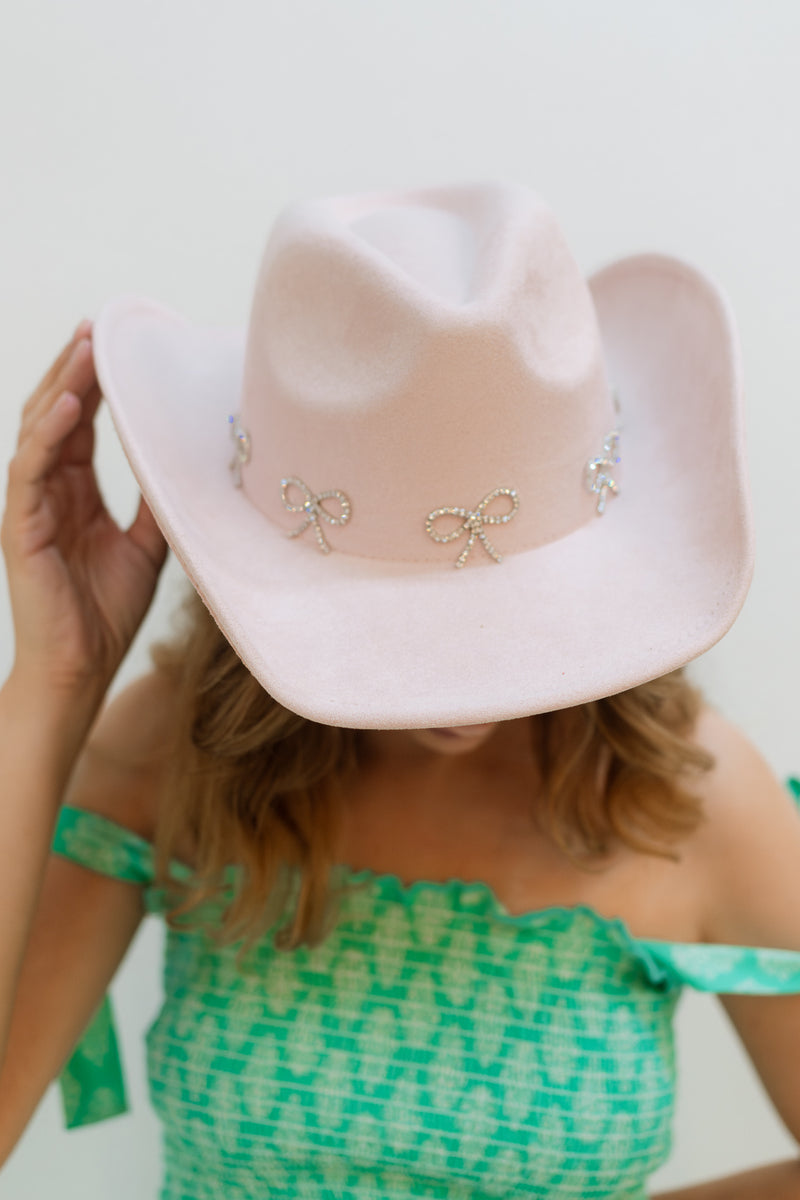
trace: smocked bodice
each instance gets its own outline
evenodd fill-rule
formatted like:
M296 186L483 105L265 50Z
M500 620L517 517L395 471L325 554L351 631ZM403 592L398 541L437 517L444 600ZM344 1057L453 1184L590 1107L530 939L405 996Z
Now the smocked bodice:
M622 921L605 918L587 906L549 908L515 917L507 912L486 884L461 881L404 885L395 877L337 867L334 882L345 886L336 923L321 945L285 952L267 934L237 969L234 946L219 949L199 930L167 929L163 1005L145 1035L150 1098L163 1124L165 1171L161 1200L322 1197L403 1199L416 1196L471 1200L492 1196L642 1200L647 1178L668 1158L675 1083L673 1015L683 985L718 992L800 992L800 953L747 947L693 945L633 938ZM141 885L149 913L163 913L167 897L153 882L153 849L148 842L94 813L65 806L60 815L53 848L80 863ZM68 1125L78 1125L126 1110L124 1082L108 997L60 1077ZM236 886L236 868L229 868L228 887Z

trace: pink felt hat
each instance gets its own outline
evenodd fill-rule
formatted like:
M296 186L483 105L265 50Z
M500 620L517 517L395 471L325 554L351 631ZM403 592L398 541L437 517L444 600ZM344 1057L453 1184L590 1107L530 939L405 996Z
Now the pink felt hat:
M409 728L481 723L561 708L627 689L688 662L722 638L742 606L752 573L753 535L745 466L740 361L733 317L721 291L695 268L656 253L624 258L584 280L553 214L528 187L503 181L329 197L291 205L277 218L261 262L247 331L200 327L149 299L123 295L97 316L93 341L100 383L139 485L175 553L230 643L259 682L286 707L321 723L364 728Z

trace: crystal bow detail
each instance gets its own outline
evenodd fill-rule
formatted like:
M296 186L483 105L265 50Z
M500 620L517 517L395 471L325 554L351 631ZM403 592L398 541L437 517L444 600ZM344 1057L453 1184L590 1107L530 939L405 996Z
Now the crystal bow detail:
M604 438L602 455L589 459L585 471L585 480L587 488L598 496L596 514L602 516L605 510L607 496L609 492L613 495L618 494L619 486L613 473L621 461L619 450L620 435L618 430L613 430Z
M229 468L233 476L234 484L237 488L242 486L241 467L250 460L251 446L250 434L241 426L238 414L229 416L228 420L235 447L235 453L229 464Z
M327 490L315 495L303 480L296 477L288 477L281 480L281 496L284 506L289 512L304 513L304 520L297 528L286 533L288 537L294 538L302 534L309 525L313 524L319 550L326 555L332 549L325 539L319 521L324 520L333 525L343 526L349 521L351 513L351 502L343 491L337 489ZM336 498L342 507L340 513L335 515L327 511L321 502L330 498ZM305 495L302 504L293 504L288 497L288 488L293 485Z
M468 538L466 546L456 561L455 565L458 569L464 566L476 538L481 541L487 553L498 563L502 562L502 557L488 539L484 527L488 524L505 524L513 518L519 507L519 498L516 489L501 487L495 489L486 495L473 510L457 507L444 507L434 510L427 515L425 527L430 537L436 542L447 543L467 534ZM463 517L462 524L447 534L437 533L433 526L437 518L446 515ZM499 496L508 496L513 504L511 510L503 514L487 515L485 511L489 504Z

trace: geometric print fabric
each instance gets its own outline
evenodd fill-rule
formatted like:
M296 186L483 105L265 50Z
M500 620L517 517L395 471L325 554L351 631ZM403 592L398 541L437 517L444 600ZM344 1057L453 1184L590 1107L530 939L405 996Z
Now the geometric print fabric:
M163 1127L164 1177L159 1200L260 1200L335 1197L351 1200L424 1196L452 1200L504 1197L644 1200L648 1176L668 1159L675 1086L673 1015L684 983L710 990L800 992L800 954L743 947L693 946L635 939L620 920L609 919L582 905L511 916L484 882L404 883L394 876L335 867L332 882L341 888L337 919L321 945L281 952L267 934L237 968L236 945L218 948L196 928L166 929L163 1006L145 1035L150 1098ZM63 805L52 849L93 869L141 884L149 912L162 913L168 898L153 883L153 849L145 840L95 813ZM108 996L60 1076L66 1123L70 1128L126 1111L124 1083ZM227 868L227 886L235 887L237 868ZM191 874L183 864L172 863L174 875Z

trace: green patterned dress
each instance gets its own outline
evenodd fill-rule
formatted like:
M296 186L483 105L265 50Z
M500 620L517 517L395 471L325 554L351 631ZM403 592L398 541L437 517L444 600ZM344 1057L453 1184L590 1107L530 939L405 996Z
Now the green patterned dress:
M582 904L511 916L486 884L457 881L404 885L394 876L336 867L343 893L337 923L320 946L287 952L275 949L271 933L255 946L239 971L234 961L236 946L219 949L199 929L166 930L163 1004L145 1037L150 1096L163 1128L164 1176L159 1200L406 1200L409 1196L459 1200L507 1197L558 1200L644 1200L647 1179L669 1156L675 1085L673 1017L683 985L719 993L800 993L800 952L636 939L620 919L607 919ZM128 1110L111 1004L107 995L59 1078L67 1127L75 1128ZM148 913L164 913L166 896L153 882L153 848L147 841L97 814L65 805L54 836L53 850L102 873L141 884ZM229 866L225 887L235 887L238 868ZM189 867L174 861L174 876L190 877Z

